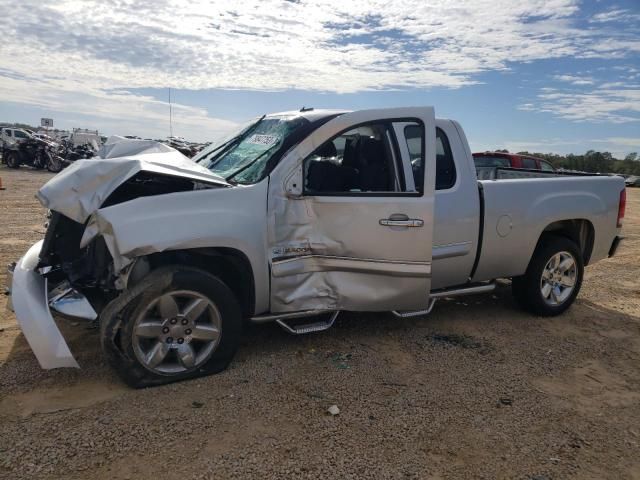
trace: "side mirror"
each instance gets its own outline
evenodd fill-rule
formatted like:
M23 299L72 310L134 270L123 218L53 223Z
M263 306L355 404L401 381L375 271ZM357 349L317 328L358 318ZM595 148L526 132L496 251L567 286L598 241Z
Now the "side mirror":
M284 184L287 197L294 198L298 198L302 197L303 193L303 167L301 162L295 168L289 175L286 179Z

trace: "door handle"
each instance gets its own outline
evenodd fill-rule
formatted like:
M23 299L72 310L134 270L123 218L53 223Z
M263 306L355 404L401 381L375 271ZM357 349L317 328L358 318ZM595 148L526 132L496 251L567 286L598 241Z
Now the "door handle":
M423 227L425 222L421 219L412 219L405 215L399 215L393 214L388 219L379 219L379 224L383 226L394 227Z

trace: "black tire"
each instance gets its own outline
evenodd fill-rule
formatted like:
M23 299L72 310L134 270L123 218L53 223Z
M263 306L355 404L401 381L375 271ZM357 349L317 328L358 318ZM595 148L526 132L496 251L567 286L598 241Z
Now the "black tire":
M63 166L61 159L55 155L47 152L48 153L44 154L47 159L47 164L46 166L48 171L54 173L58 173L62 170Z
M242 331L242 318L241 309L236 298L229 288L218 278L200 269L180 266L166 266L153 271L130 289L107 305L100 316L102 348L109 363L129 387L140 388L170 383L196 377L218 373L226 369L238 348ZM156 298L169 292L184 290L194 291L204 296L214 304L220 315L222 326L217 346L209 358L196 368L185 372L160 374L147 368L137 357L134 349L133 327L138 314Z
M540 316L553 316L560 315L570 307L579 293L583 279L584 267L582 255L577 245L569 238L548 234L544 234L535 250L525 275L512 278L512 292L518 304L526 310ZM543 272L549 261L560 252L568 252L573 258L575 266L575 278L573 289L567 297L560 303L553 305L544 297L541 286Z
M17 152L11 151L10 151L6 153L6 163L9 168L11 168L16 169L20 167L20 163L19 158Z

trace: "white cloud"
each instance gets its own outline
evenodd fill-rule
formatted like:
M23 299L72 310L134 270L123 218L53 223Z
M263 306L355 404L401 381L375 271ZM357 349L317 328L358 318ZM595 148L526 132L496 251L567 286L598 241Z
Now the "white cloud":
M591 23L623 22L631 22L640 20L640 15L634 13L626 9L613 8L614 9L604 12L599 13L593 16L590 20Z
M619 81L598 81L591 77L564 74L551 76L555 80L569 84L569 88L556 88L546 87L540 88L535 102L530 100L518 106L518 110L550 113L556 116L573 121L581 121L616 123L640 122L640 85L632 83Z
M595 80L591 79L593 78L568 75L554 75L553 78L559 81L566 82L570 83L574 85L593 85Z
M602 35L571 28L567 21L578 9L576 0L531 0L525 3L500 0L433 1L411 0L402 2L325 0L317 2L274 0L211 3L207 0L197 0L187 3L174 0L121 1L113 5L100 1L61 1L51 4L33 0L10 0L3 8L4 21L0 23L3 40L0 63L26 76L67 76L71 71L76 79L98 88L139 87L278 89L294 88L338 92L348 92L395 87L459 87L474 82L473 73L508 68L509 63L548 58L619 51L622 39L608 36L609 46L603 47Z
M53 112L73 112L76 124L60 125L68 128L82 124L99 124L105 133L125 135L134 133L141 136L155 138L169 136L169 104L149 96L133 94L125 90L106 91L89 87L72 81L3 78L0 93L0 101L22 105L37 106ZM173 103L173 133L197 141L209 141L222 135L235 127L236 123L227 120L211 118L204 109Z
M246 0L242 2L199 0L122 0L117 2L62 0L47 3L39 0L5 0L2 8L0 60L0 102L21 102L111 119L136 116L141 122L160 121L158 112L167 107L149 97L114 92L139 88L286 90L295 89L341 93L396 88L456 88L477 83L476 74L491 70L507 70L512 63L567 57L619 58L640 50L638 35L602 25L591 29L578 28L574 23L579 7L579 0L530 0L522 3L509 0L407 0L399 3L386 0L319 0L313 3L303 0ZM217 128L222 124L201 110L177 107L195 120Z

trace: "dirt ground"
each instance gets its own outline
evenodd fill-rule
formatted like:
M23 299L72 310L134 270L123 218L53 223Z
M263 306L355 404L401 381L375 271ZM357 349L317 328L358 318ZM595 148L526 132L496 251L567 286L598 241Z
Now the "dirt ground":
M96 332L80 322L58 321L82 369L41 370L10 312L5 311L6 298L0 295L0 478L130 479L293 478L565 479L640 479L640 189L629 190L623 243L616 257L588 267L581 295L567 314L554 318L536 318L517 309L506 284L492 294L439 302L429 317L401 320L387 314L343 315L331 331L294 338L273 325L250 327L231 369L217 376L139 391L126 388L103 362ZM33 194L52 175L25 169L13 171L0 167L0 176L7 189L0 192L0 265L14 260L44 234L44 213ZM340 407L338 416L326 415L331 404Z

